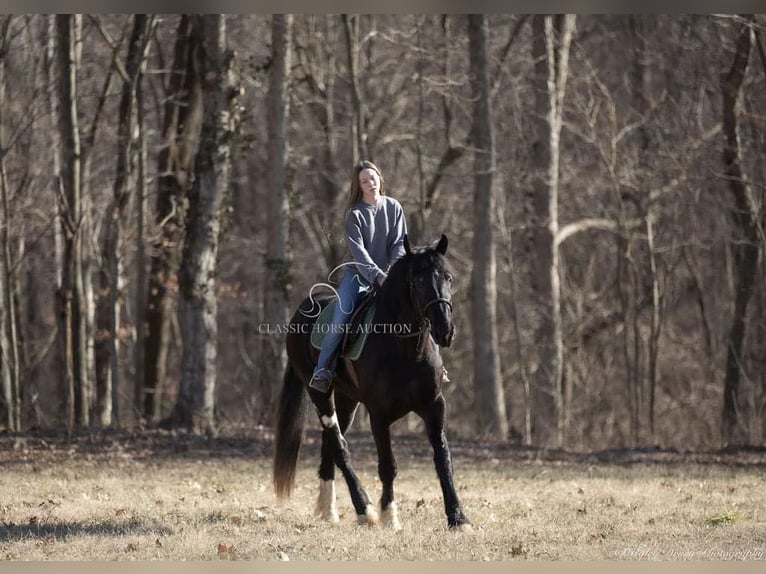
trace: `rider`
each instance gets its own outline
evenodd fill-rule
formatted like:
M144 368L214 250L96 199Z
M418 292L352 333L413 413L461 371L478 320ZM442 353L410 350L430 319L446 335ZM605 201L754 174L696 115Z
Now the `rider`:
M321 392L329 392L335 373L337 361L337 352L343 337L343 329L361 296L376 286L382 285L392 264L405 253L404 242L406 223L401 203L385 194L385 182L380 169L371 161L360 161L354 167L349 192L345 225L345 236L349 249L344 272L338 290L338 301L328 330L323 340L319 356L309 386ZM443 383L448 381L445 370L442 379Z
M345 225L345 236L350 252L347 258L347 264L338 289L338 303L335 309L330 327L323 340L318 360L309 386L322 392L328 392L335 373L337 358L336 353L343 337L342 326L346 324L362 294L372 289L373 285L381 286L386 277L386 272L395 261L404 254L404 237L406 233L406 223L402 206L397 200L385 195L385 183L380 169L371 161L360 161L354 167L349 193Z

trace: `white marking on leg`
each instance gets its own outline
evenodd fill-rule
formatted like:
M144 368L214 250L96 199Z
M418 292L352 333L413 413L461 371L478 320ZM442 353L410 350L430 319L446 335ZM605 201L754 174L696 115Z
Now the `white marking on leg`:
M334 428L332 427L338 426L338 422L337 413L334 412L330 417L324 415L320 416L320 420L323 427L327 429Z
M397 506L395 501L392 501L386 510L381 510L381 523L385 526L389 527L397 531L402 529L400 521L399 523Z
M334 523L339 523L339 517L336 505L336 493L334 480L320 480L319 491L315 508L315 515L320 517L324 520Z
M364 514L357 515L357 520L358 524L363 525L372 526L378 524L379 520L377 510L371 505L367 505L366 509Z

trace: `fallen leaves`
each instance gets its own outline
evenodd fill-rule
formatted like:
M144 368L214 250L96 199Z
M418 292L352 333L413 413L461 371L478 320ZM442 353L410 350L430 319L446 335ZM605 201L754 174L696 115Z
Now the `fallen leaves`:
M526 557L528 554L528 550L523 542L517 542L512 546L511 551L511 556L516 557Z
M742 470L732 477L730 468L712 465L704 467L704 487L698 478L703 472L699 467L642 466L638 467L557 465L544 461L488 470L483 462L460 461L456 473L469 486L460 491L466 513L478 523L471 538L446 536L443 502L430 460L423 461L396 482L404 536L382 529L371 532L354 528L355 513L345 488L338 483L338 512L344 516L339 527L330 528L310 515L317 492L314 465L299 467L298 485L291 505L279 505L272 496L269 466L243 457L194 458L195 449L210 448L208 443L193 443L189 455L137 459L133 465L119 468L107 452L91 466L65 457L64 441L56 451L44 451L38 446L32 451L43 459L41 475L34 475L27 464L7 465L4 481L8 495L0 504L0 517L6 536L0 543L0 558L71 560L260 560L282 561L367 559L374 560L505 560L602 559L616 548L637 548L645 540L698 553L749 548L762 520L764 478L758 468ZM376 460L359 456L363 482L374 474ZM61 453L62 463L57 465L50 458ZM682 502L686 494L693 494L691 501ZM6 456L15 456L6 444Z
M237 551L234 544L228 544L223 542L219 542L217 549L217 554L220 559L232 559L236 558Z
M52 535L46 535L36 542L36 545L41 546L48 546L54 544L56 541L56 537Z

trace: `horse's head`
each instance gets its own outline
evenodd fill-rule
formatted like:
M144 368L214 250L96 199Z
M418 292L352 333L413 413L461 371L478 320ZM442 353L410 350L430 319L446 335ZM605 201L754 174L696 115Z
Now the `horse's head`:
M408 270L411 301L419 320L428 319L431 333L437 344L443 347L450 347L455 333L452 311L452 287L453 273L445 256L448 244L447 236L442 235L440 240L428 246L412 250L406 235L404 242L406 256L409 263Z

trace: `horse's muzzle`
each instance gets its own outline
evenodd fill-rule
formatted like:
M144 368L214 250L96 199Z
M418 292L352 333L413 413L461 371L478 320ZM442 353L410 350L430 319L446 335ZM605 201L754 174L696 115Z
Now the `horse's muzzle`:
M454 339L455 332L455 328L454 324L450 324L448 330L446 334L441 334L432 333L433 337L437 344L441 347L450 347Z

